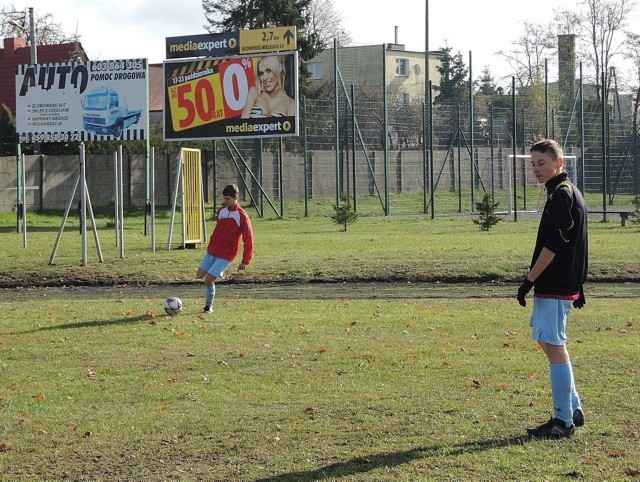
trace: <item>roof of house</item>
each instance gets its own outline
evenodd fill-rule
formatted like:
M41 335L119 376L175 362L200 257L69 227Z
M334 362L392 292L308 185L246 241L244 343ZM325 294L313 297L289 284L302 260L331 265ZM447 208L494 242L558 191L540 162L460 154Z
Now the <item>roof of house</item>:
M0 104L6 104L14 115L16 107L15 88L16 66L18 65L31 63L31 50L25 38L4 38L4 48L0 48ZM83 48L79 42L75 43L74 42L54 45L37 45L37 60L39 64L65 62L73 59L88 60Z

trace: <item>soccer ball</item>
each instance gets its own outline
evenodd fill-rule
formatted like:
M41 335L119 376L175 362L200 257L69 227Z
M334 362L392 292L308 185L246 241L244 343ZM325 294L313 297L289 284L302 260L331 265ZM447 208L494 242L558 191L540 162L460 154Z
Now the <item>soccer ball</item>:
M173 316L178 314L181 310L183 305L181 299L177 297L170 297L165 300L164 305L164 310L169 316Z

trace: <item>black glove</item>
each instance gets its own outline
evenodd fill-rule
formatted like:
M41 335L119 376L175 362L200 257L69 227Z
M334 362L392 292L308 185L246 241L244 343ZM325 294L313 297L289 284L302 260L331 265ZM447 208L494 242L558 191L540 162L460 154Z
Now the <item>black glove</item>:
M517 294L517 299L519 303L522 307L526 307L526 302L525 297L529 291L530 291L534 284L534 283L525 278L525 279L522 284L519 288Z
M586 303L586 302L583 289L582 286L579 293L579 298L573 301L573 307L579 309L583 308Z

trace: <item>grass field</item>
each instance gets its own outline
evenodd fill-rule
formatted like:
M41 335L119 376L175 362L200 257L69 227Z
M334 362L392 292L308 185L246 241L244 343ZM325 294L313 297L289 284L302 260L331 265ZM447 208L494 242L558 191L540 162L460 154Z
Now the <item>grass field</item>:
M620 228L619 222L591 223L591 267L593 279L627 283L622 291L601 296L597 282L587 287L587 307L572 313L569 331L573 363L588 423L569 441L532 440L523 436L525 427L545 421L551 412L547 360L529 336L528 313L504 292L479 298L471 287L467 299L459 291L454 298L381 297L320 299L312 294L290 299L253 297L251 291L220 284L214 316L202 316L201 288L191 278L203 250L168 250L160 243L152 254L139 215L126 220L125 258L120 260L107 217L98 219L105 263L97 263L92 244L88 266L79 266L79 237L71 219L53 267L47 264L60 219L57 215L34 215L26 249L20 236L8 229L0 233L0 276L6 288L0 297L0 480L210 480L219 481L638 480L640 476L640 416L637 410L640 299L629 295L640 278L639 227ZM511 283L521 278L528 264L537 221L504 222L484 234L468 219L385 218L360 220L343 233L329 219L254 219L257 253L247 273L229 272L231 282L334 282L348 292L351 280L380 280L419 283L436 280ZM157 291L124 287L152 282L167 286L167 294L181 293L185 306L180 316L164 317ZM122 285L121 294L102 297L100 290L75 290L74 296L41 288L15 290L16 286L71 284ZM168 223L161 213L157 238L166 240Z
M288 281L405 280L413 281L520 280L527 270L536 233L538 217L529 217L515 222L505 219L487 233L479 230L470 217L426 219L422 216L361 218L344 232L327 217L273 219L256 217L254 210L249 210L255 230L256 251L252 267L243 273L228 271L233 281ZM52 266L49 265L62 217L60 213L30 214L27 232L27 248L23 247L23 235L15 232L15 214L0 213L0 287L13 287L17 285L86 284L92 285L146 282L191 282L204 248L180 250L181 234L179 227L173 229L171 252L168 248L170 211L158 209L156 226L156 252L152 253L150 231L144 237L144 219L140 212L133 210L125 217L124 258L120 257L110 213L96 213L96 222L105 263L99 263L93 235L90 228L87 235L87 266L80 266L81 248L77 217L69 217ZM640 225L631 223L621 229L619 219L611 219L606 224L592 219L590 226L590 281L640 281ZM210 221L206 229L213 229ZM175 225L180 225L179 215Z

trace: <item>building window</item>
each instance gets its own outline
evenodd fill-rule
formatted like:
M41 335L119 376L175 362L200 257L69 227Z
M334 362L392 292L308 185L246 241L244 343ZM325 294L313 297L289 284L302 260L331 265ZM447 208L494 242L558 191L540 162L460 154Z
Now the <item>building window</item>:
M324 77L324 66L322 62L307 62L307 68L310 74L312 80L322 80Z
M397 58L396 61L396 76L408 77L409 75L409 59Z
M405 92L405 93L402 94L402 102L405 104L409 104L410 100L410 94Z

